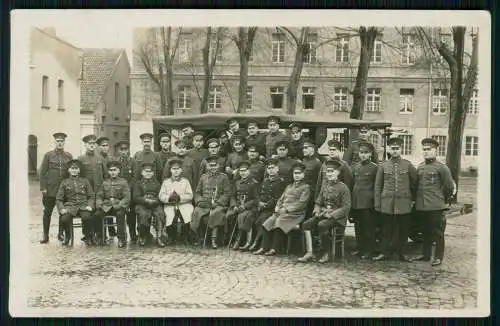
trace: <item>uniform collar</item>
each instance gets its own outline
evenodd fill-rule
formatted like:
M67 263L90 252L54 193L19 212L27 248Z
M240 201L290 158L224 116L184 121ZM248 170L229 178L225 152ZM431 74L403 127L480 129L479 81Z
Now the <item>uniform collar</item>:
M401 160L401 156L400 156L396 158L391 158L391 162L400 162Z
M425 159L425 163L428 164L436 162L436 158L432 158L428 159Z
M361 161L359 162L363 165L367 165L370 164L371 160L367 160L365 161Z
M53 150L57 153L64 153L64 149L61 149L57 148Z
M87 150L86 155L91 156L95 156L95 151L88 151Z

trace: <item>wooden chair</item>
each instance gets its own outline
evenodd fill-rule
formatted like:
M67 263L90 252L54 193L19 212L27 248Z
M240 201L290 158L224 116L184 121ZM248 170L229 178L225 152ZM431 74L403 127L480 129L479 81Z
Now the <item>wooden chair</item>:
M82 228L82 221L80 216L78 215L74 217L73 218L72 222L72 226L70 229L70 245L73 246L74 244L74 229L77 228Z
M103 239L106 239L107 237L107 231L108 227L118 227L117 221L117 217L113 215L105 215L102 222L102 235ZM105 241L108 245L110 240L109 239Z
M331 247L332 253L331 251L332 260L335 258L337 245L341 245L341 252L342 260L345 256L345 229L341 227L333 227L330 232L331 232L331 239L332 243Z

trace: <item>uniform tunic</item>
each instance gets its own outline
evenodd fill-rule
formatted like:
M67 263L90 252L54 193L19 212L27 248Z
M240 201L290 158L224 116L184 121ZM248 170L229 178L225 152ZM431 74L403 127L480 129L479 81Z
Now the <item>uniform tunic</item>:
M104 180L102 186L98 190L96 194L96 208L101 208L104 212L108 212L112 209L121 209L126 210L130 205L131 198L129 185L125 179L119 177L117 178L111 178ZM112 197L114 200L110 201Z
M148 179L141 178L135 182L133 190L133 199L140 226L150 227L152 214L156 218L157 228L161 231L165 218L162 206L158 198L161 185L155 177ZM145 201L146 198L155 200L155 202L150 204Z
M293 165L297 163L297 160L295 160L287 156L288 157L282 158L278 158L279 175L285 180L286 184L289 184L293 182L293 178L292 171Z
M287 186L277 203L275 209L275 213L263 223L263 227L268 231L278 228L282 230L286 234L292 229L302 222L305 217L305 212L311 193L310 186L302 181L298 182L295 182Z
M153 169L155 173L155 177L158 181L162 181L162 162L160 157L158 153L154 152L151 150L144 150L136 152L133 158L136 163L136 167L134 175L134 180L138 180L141 178L142 166L143 163L152 163L154 167Z
M136 168L134 160L130 157L125 157L119 156L115 158L115 160L121 163L119 177L123 178L126 180L130 187L132 187L133 180L134 174Z
M352 208L357 210L358 209L372 209L374 206L374 189L378 166L374 163L370 161L357 163L353 166L354 186L352 192Z
M249 168L251 176L257 181L257 182L262 183L264 177L265 171L265 166L263 162L257 159L258 160L250 160L250 164L251 164Z
M171 177L164 180L159 193L159 199L164 205L164 211L166 218L166 225L169 226L173 223L175 216L175 209L178 208L181 213L184 223L190 223L194 208L192 204L193 192L189 182L186 178L182 177L178 180L173 180ZM178 203L169 203L169 199L174 191L178 194L180 199Z
M288 156L294 159L300 159L304 158L303 149L304 140L302 136L300 139L296 140L291 140L289 144L289 147Z
M283 193L286 186L285 181L283 178L277 175L277 176L272 177L267 176L264 180L260 189L259 198L260 203L261 202L265 204L260 210L259 215L257 219L257 224L260 225L268 218L273 214L276 204L279 199Z
M169 160L176 156L175 153L174 153L170 151L166 151L160 150L162 151L157 152L160 158L161 162L161 171L163 171L165 166Z
M265 137L265 154L266 158L271 158L272 154L276 154L276 143L280 141L287 141L288 137L284 134L279 131L275 133L267 133Z
M99 152L98 155L101 156L102 159L104 164L104 172L105 170L104 177L105 179L109 178L108 166L108 162L112 159L110 155L106 153L106 154Z
M350 166L354 166L356 164L361 162L361 160L359 156L359 141L357 140L358 141L353 141L351 144L344 153L343 160L347 162ZM378 158L377 149L375 148L372 153L371 157L371 161L375 163L378 163ZM364 140L365 142L368 140Z
M66 163L73 159L71 154L62 150L56 150L50 151L45 154L40 168L40 190L47 190L45 196L50 197L56 197L60 184L64 178L68 177L68 168Z
M301 161L305 166L306 167L305 172L304 182L311 186L311 190L315 190L316 184L318 180L318 175L320 171L322 164L318 157L314 156L310 156L310 157L305 156Z
M208 156L208 150L205 148L201 148L199 149L193 148L185 155L192 158L193 162L193 166L194 174L193 179L192 186L195 190L201 176L200 169L201 162Z
M74 217L78 214L79 210L84 210L88 206L95 208L95 194L88 180L79 176L75 177L70 176L62 181L56 196L56 204L58 210L67 209L69 214Z
M225 173L225 166L227 158L224 156L220 156L220 154L217 158L218 166L218 171L222 173ZM207 164L206 158L204 158L201 163L200 166L200 175L202 175L208 172L208 166L207 168L208 162Z
M83 170L81 176L87 179L90 183L93 189L97 190L101 185L107 172L106 169L106 165L104 159L100 155L93 153L87 153L79 157L78 159L83 165Z
M233 171L238 169L238 164L241 162L248 160L248 156L247 153L242 151L243 152L233 152L228 155L226 162L226 168L228 167ZM237 179L239 178L239 174L237 172L236 174L228 173L228 176L230 180Z
M342 182L348 187L351 192L353 188L353 177L351 169L347 163L348 162L342 161L342 165L340 168L340 173L338 177L338 180ZM320 171L318 175L318 181L317 181L315 194L318 194L324 181L325 179L326 181L326 160L322 165Z
M259 134L253 135L248 135L246 138L247 148L251 146L255 146L260 154L263 155L265 154L265 146L266 138L265 134L257 133Z
M315 211L321 212L324 217L345 227L351 206L351 197L349 189L343 182L326 180L321 189L315 201Z
M239 230L248 231L252 228L254 222L255 222L258 205L259 187L259 183L251 176L244 179L240 179L236 181L233 193L230 199L230 206L231 208L227 215L233 215L231 211L233 208L243 206L244 210L240 212L236 213Z
M192 158L186 155L184 156L183 156L178 155L173 157L176 158L182 161L182 172L180 176L186 178L189 182L192 188L192 189L196 189L193 186L195 177L194 164L194 162ZM171 177L171 168L170 163L170 159L165 166L162 173L162 179L164 180Z
M430 161L421 163L417 169L417 183L418 185L416 194L415 205L416 210L421 211L426 211L443 210L447 206L446 201L453 193L454 185L450 170L445 164L439 162L434 159Z
M229 180L226 174L218 172L214 173L215 174L209 173L203 174L194 195L194 199L196 206L192 217L191 226L192 230L197 230L203 217L208 215L208 226L211 228L224 225L225 219L225 214L229 204L230 192L230 185Z
M416 184L417 180L417 175L415 167L407 160L401 158L397 158L386 161L379 165L376 177L375 185L374 202L375 210L385 214L396 215L409 214L412 210L412 201L415 197Z

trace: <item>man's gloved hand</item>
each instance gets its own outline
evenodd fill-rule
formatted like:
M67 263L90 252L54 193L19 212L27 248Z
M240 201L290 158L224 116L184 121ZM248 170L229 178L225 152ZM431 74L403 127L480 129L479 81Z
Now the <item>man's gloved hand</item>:
M174 204L179 202L180 200L180 196L174 191L169 197L168 201L169 203L173 203Z

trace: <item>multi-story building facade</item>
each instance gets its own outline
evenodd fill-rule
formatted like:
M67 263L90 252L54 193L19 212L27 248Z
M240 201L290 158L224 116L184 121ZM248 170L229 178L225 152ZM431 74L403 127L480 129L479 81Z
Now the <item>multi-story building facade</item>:
M130 76L130 64L124 49L83 49L83 68L81 88L81 120L80 131L82 135L89 134L94 134L100 136L105 136L110 138L111 143L115 143L116 141L129 138L129 126L131 111L131 92L129 74Z
M64 41L56 36L56 30L52 28L41 29L32 27L30 42L30 94L30 130L28 150L28 165L30 174L35 174L42 161L44 154L54 148L53 132L62 132L67 133L66 150L77 156L80 149L80 96L81 62L82 55L81 50Z
M421 162L420 140L425 137L434 137L443 145L439 153L443 160L445 156L449 107L449 83L443 64L429 64L429 60L425 60L413 29L380 28L381 34L376 40L369 72L364 120L389 120L405 140L403 155L414 162ZM307 37L309 51L303 59L304 63L297 94L297 115L312 114L348 117L352 102L351 92L354 87L360 50L360 42L355 30L331 27L310 28ZM286 93L295 58L295 45L292 36L275 28L259 28L255 38L249 66L246 110L281 114L286 114ZM173 41L179 39L173 66L174 70L173 78L175 114L199 114L204 75L202 49L206 40L205 28L174 29ZM160 115L160 95L157 87L152 81L145 68L141 50L155 44L159 38L155 36L151 29L139 28L134 31L134 53L131 76L132 96L131 144L134 151L140 144L138 136L142 131L152 131L151 117ZM208 106L210 112L235 112L238 103L239 61L238 49L231 37L238 33L236 29L226 29L216 60ZM477 166L478 146L477 121L479 108L478 91L476 90L470 104L464 135L462 168ZM382 136L373 133L372 141L382 147ZM444 30L441 37L444 42L451 42L451 35ZM340 137L340 130L330 130L330 137ZM153 73L158 72L158 66L152 65ZM298 36L300 28L290 30ZM471 49L471 39L467 47Z

